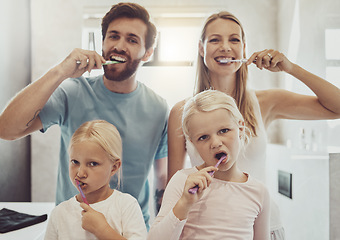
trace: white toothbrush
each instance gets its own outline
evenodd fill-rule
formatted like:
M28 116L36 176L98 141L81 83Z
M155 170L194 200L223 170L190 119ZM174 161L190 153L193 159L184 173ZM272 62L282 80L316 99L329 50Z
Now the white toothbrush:
M249 60L247 59L222 59L218 61L221 63L229 63L236 62L245 63Z
M122 63L124 62L116 61L107 61L104 63L102 63L102 65L106 65L115 64ZM78 60L78 61L75 62L78 64L80 64L82 62Z

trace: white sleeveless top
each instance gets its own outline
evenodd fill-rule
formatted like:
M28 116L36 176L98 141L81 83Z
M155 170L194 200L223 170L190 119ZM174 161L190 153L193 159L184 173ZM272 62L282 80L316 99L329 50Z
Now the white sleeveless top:
M256 130L257 136L255 137L251 137L249 142L245 150L244 154L240 153L240 157L237 162L237 165L240 170L248 173L265 184L266 184L266 156L267 140L267 136L262 117L258 100L256 96L254 91L247 92L251 95L253 102L254 113L258 123L258 126ZM190 140L186 139L186 149L189 156L190 160L192 166L197 166L205 163L199 154ZM279 208L275 202L271 201L271 216L270 223L272 231L281 228L282 226L280 218Z

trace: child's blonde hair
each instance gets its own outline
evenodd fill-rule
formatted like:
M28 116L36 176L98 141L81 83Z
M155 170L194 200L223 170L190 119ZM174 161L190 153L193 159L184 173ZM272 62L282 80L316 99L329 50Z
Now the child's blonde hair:
M249 134L247 133L249 130L244 123L244 119L237 106L234 99L226 94L222 92L215 90L205 90L192 97L187 101L183 108L182 123L182 127L184 135L186 139L190 140L188 127L189 125L190 119L194 114L202 112L209 112L220 109L224 109L228 111L231 115L232 119L239 128L244 130L240 133L242 145L244 146L248 143L249 139Z
M71 148L74 144L83 142L84 141L90 141L95 143L102 147L104 151L108 154L109 159L113 162L118 160L122 160L122 141L119 132L115 126L108 122L104 120L93 120L84 123L75 131L70 141L69 148ZM119 187L122 175L120 167L117 173L117 177L118 185Z

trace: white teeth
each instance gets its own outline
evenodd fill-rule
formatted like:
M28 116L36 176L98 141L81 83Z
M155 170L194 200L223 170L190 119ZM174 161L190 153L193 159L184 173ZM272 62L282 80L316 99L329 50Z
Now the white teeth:
M218 57L217 56L216 61L220 62L223 61L221 62L226 61L224 62L232 60L232 57Z
M110 56L110 60L113 61L127 62L125 61L127 60L123 58L118 56Z
M218 57L216 60L221 63L228 63L233 61L234 60L230 57Z

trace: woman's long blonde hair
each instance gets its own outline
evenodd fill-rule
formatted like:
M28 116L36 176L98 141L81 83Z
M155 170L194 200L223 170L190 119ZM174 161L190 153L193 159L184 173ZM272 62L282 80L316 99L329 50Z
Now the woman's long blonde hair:
M75 144L80 143L84 141L90 141L95 143L102 147L104 151L108 154L109 159L114 162L120 159L122 162L122 141L119 132L115 126L108 122L104 120L94 120L83 123L74 133L70 141L69 148L70 148ZM118 187L120 186L122 172L120 167L117 173L117 177Z
M236 73L236 85L234 95L235 100L238 107L240 111L244 118L246 126L250 129L251 135L256 136L256 129L258 124L255 116L252 99L247 89L248 69L247 64L242 64L240 68ZM195 85L195 90L194 94L196 94L211 88L210 81L209 71L206 65L205 65L203 57L198 53L197 66ZM212 15L205 20L204 26L201 33L200 40L203 44L206 37L206 31L209 24L218 19L224 19L233 21L240 26L242 36L241 37L243 42L245 43L245 35L243 27L239 20L232 14L226 11L223 11ZM246 58L245 51L243 57Z

